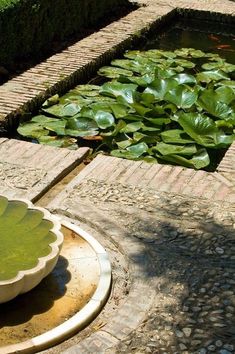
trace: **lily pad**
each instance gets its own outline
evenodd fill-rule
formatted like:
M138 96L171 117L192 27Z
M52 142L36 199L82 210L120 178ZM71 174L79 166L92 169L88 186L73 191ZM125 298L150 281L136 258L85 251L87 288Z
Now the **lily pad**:
M196 90L191 89L184 85L179 85L179 86L168 91L165 96L165 99L173 103L179 108L189 108L193 106L197 100L198 96L197 92L194 91Z
M234 136L224 134L224 132L218 129L216 125L212 119L206 116L204 116L198 113L184 113L179 117L178 122L187 134L193 138L198 144L206 147L215 148L224 148L230 145L234 141Z

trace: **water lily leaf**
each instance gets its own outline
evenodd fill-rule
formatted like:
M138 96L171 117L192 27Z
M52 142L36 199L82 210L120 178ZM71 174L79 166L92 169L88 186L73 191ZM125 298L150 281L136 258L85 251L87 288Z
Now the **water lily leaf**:
M127 77L120 75L118 81L124 83L132 83L137 85L141 87L147 87L155 78L155 76L154 71L153 73L149 73L144 75L138 76L131 76Z
M172 144L167 144L163 142L161 142L159 143L152 149L158 151L161 155L165 156L166 155L175 155L191 156L198 152L195 144L180 145Z
M142 131L147 132L157 132L161 131L160 125L159 127L150 126L143 124L141 128Z
M144 124L140 121L136 121L138 122L133 122L128 124L119 131L122 133L130 133L138 131L143 125Z
M225 62L226 61L222 59L215 62L207 63L203 64L202 67L204 70L208 70L219 69L226 73L229 73L235 71L235 65Z
M115 102L115 98L110 98L112 97L98 95L98 96L93 97L91 102L92 104L95 103L107 103L105 104L113 103ZM90 104L89 102L87 105Z
M127 148L128 147L132 144L133 144L133 143L132 139L127 139L129 140L116 141L116 143L119 149L123 149L122 150Z
M163 100L164 98L166 93L170 90L178 86L178 81L171 78L167 78L169 79L157 79L152 82L144 91L145 94L148 94L147 93L152 95L156 98L154 99Z
M209 90L204 90L201 94L199 98L198 103L202 108L212 115L221 119L228 119L232 117L235 113L231 107L225 103L221 102L220 101L220 95L218 95L218 93L211 89L207 89ZM229 100L230 98L230 94L228 95L225 94L225 90L223 88L223 97L221 94L221 100Z
M186 144L193 143L194 141L194 139L193 139L182 130L180 129L172 129L170 130L165 131L161 133L160 132L161 139L162 137L163 142L167 143Z
M210 164L210 159L208 154L205 148L203 148L198 150L196 154L194 154L192 158L188 159L186 157L178 155L167 155L163 156L158 154L156 155L158 159L165 161L170 162L174 164L196 169L200 169L204 168Z
M176 70L174 70L171 68L163 68L157 67L155 70L155 76L157 80L157 78L159 79L163 79L170 78L175 75L177 74Z
M197 92L194 91L196 90L191 89L184 85L179 85L178 87L171 89L167 92L165 96L165 100L167 100L171 102L177 106L179 108L188 108L192 107L197 100L198 96Z
M95 114L93 110L90 106L91 105L87 106L82 107L82 108L79 114L78 114L74 117L72 118L85 118L94 119L94 116Z
M148 163L158 163L158 161L155 157L148 155L147 156L143 156L142 155L141 160Z
M232 88L235 88L235 81L233 80L223 80L219 82L218 81L218 85L223 85L228 86Z
M174 62L174 64L181 66L179 67L188 68L193 68L197 65L191 61L183 59L175 59Z
M159 52L163 57L167 58L171 58L171 59L176 57L176 56L175 52L171 51L159 51Z
M199 72L196 76L197 81L202 82L209 83L212 81L217 81L229 78L229 77L226 73L221 70L209 70L207 71Z
M74 89L69 91L70 94L79 97L79 96L82 98L89 98L95 97L99 95L100 86L96 85L84 84L82 85L77 85ZM83 96L85 97L82 97Z
M141 51L137 50L129 50L131 51L127 51L124 53L124 57L130 59L137 59L135 58L141 54Z
M60 104L54 105L50 107L46 108L42 107L43 112L46 112L50 114L51 115L58 117L71 117L75 115L80 112L81 108L78 104L74 103L69 103L62 105Z
M136 159L138 158L148 151L148 146L146 143L142 142L128 147L124 150L112 150L111 153L112 156L120 157L125 158L132 159Z
M23 136L37 139L43 135L48 135L49 133L49 131L45 129L37 122L28 122L24 123L21 123L17 130L17 132Z
M44 115L36 115L38 116L34 116L31 120L31 122L36 122L40 124L41 125L43 125L50 122L58 122L59 120L58 118L54 118L48 117Z
M147 51L143 51L139 53L139 56L144 56L150 58L164 58L163 55L164 51L160 49L151 49Z
M227 121L223 120L216 120L215 123L217 128L222 128L223 130L232 129L234 125L231 123Z
M132 71L121 68L118 68L110 66L105 66L101 68L100 68L98 72L98 73L100 76L104 76L108 78L115 78L115 79L120 77L120 75L127 76L132 76L133 74L133 72Z
M134 84L124 84L116 81L112 81L104 84L103 85L101 88L101 94L103 95L107 95L113 97L119 97L119 96L123 97L126 102L130 103L134 103L134 93L135 93L138 86Z
M128 113L129 109L126 105L117 103L113 103L109 105L110 108L112 113L114 114L115 118L117 118L117 119L125 117Z
M65 135L65 131L66 121L59 119L57 119L57 121L48 122L44 124L43 125L44 128L50 131L52 131L56 133L58 135Z
M141 121L143 120L143 116L139 115L135 113L136 114L129 114L124 117L125 121Z
M95 116L95 113L99 111L103 111L107 112L112 113L112 110L110 106L110 103L104 102L96 102L89 105L89 108L91 108Z
M96 122L92 119L86 118L80 118L82 117L75 118L74 117L67 119L66 129L76 130L89 130L98 129L98 126Z
M97 111L95 114L95 118L94 118L99 128L104 129L108 128L114 125L115 120L112 114L108 112L102 111Z
M103 137L108 137L112 136L114 137L118 135L121 129L123 129L126 125L125 121L124 121L120 119L114 128L113 131L104 132L100 132L100 135Z
M175 50L175 54L178 56L185 57L185 58L189 57L196 58L201 58L205 56L205 53L200 50L197 50L193 48L183 48Z
M143 56L139 56L135 58L135 60L124 59L120 59L114 60L111 62L112 65L128 70L134 73L137 73L142 75L150 72L154 72L155 67L154 63Z
M76 143L76 139L75 139L68 137L47 136L46 136L41 136L38 140L40 144L48 145L50 146L68 148L73 149L77 149L78 147L78 145Z
M234 99L235 101L235 95L234 91L231 87L227 86L219 86L215 91L219 101L227 104L228 106Z
M46 100L42 105L42 107L46 107L44 108L48 107L53 106L53 105L58 103L59 101L59 95L57 94L55 95L54 95Z
M149 93L147 93L143 92L141 95L141 103L145 104L148 107L152 107L152 104L155 100L155 96L153 94Z
M148 148L148 145L144 143L140 143L133 145L127 148L127 152L128 151L136 155L136 157L138 157L147 152Z
M198 144L206 147L215 148L223 148L227 147L232 143L234 138L233 136L224 134L224 132L219 130L214 122L211 118L202 115L198 113L184 113L179 116L178 122L187 134L193 138Z
M90 137L97 136L99 133L99 131L95 129L84 130L80 129L81 130L75 129L66 129L65 131L65 135L76 137Z
M79 106L82 107L87 105L93 102L93 98L85 98L80 95L80 94L72 92L74 91L72 90L65 94L64 96L60 97L59 102L62 106L63 105L70 103L75 103Z
M135 110L137 114L143 116L147 113L151 111L151 108L148 108L144 106L139 103L135 102L136 103L131 104L131 107Z
M162 126L164 124L168 124L172 121L171 120L170 118L149 118L145 117L145 120L149 122L155 126Z
M85 90L86 92L89 91L98 91L100 90L100 86L99 85L83 84L81 85L77 85L72 91L81 93L82 92Z
M181 74L178 74L172 77L172 79L176 80L179 84L196 84L197 82L194 76L189 74L183 73L179 73Z

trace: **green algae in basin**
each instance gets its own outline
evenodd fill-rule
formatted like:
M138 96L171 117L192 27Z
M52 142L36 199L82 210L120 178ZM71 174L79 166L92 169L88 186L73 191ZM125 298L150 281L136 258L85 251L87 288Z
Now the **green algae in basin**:
M8 201L7 198L0 196L0 281L9 280L17 276L18 272L28 270L37 266L39 258L49 255L51 251L50 244L56 240L56 235L50 230L54 227L51 221L43 219L44 215L42 211L35 209L30 209L27 204L22 201Z

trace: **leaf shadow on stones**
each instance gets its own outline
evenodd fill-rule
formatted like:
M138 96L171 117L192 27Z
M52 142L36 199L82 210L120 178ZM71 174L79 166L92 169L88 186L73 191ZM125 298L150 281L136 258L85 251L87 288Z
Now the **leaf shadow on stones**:
M120 246L124 248L129 246L127 241L131 241L129 249L125 251L132 263L138 267L142 281L147 284L151 283L155 290L155 296L152 306L142 324L123 341L117 346L117 352L155 353L197 353L204 354L212 351L221 354L229 354L234 352L235 344L235 323L234 319L235 303L235 279L234 275L235 261L235 254L234 215L231 205L224 206L220 203L210 203L205 200L197 200L180 196L167 196L162 193L163 198L156 199L156 204L141 206L136 203L128 206L113 204L102 203L105 212L109 211L109 220L102 214L100 224L106 224L105 228L114 234L114 239L118 240L116 236L122 231ZM117 229L117 224L121 229L115 234L113 230ZM115 225L111 222L115 219ZM132 250L131 244L135 245Z

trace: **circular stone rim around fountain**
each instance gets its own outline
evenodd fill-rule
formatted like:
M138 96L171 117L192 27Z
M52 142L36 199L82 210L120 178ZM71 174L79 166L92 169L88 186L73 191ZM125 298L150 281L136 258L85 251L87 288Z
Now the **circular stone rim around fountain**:
M55 235L56 239L52 242L48 244L51 248L51 252L47 256L43 256L38 258L38 262L36 266L26 270L19 270L16 276L12 278L5 280L0 280L0 289L3 289L0 293L0 303L4 303L9 301L13 299L17 296L21 294L25 293L31 290L39 284L54 268L57 262L63 242L64 238L62 232L60 231L61 227L60 223L50 212L43 208L34 206L30 201L22 198L9 198L3 195L0 197L6 199L8 203L13 201L23 203L27 206L27 210L36 210L40 211L43 215L42 220L46 220L51 222L52 226L49 231Z
M18 342L20 343L0 347L0 354L12 354L16 352L20 354L33 353L43 350L48 349L49 347L59 343L68 338L86 326L93 319L94 319L103 307L106 302L110 292L111 282L112 277L111 272L111 266L108 255L103 247L95 238L78 226L67 221L62 220L60 217L53 215L60 223L63 226L73 231L86 241L92 248L95 252L100 266L100 273L98 287L88 303L77 313L69 319L60 325L45 333L23 342Z

